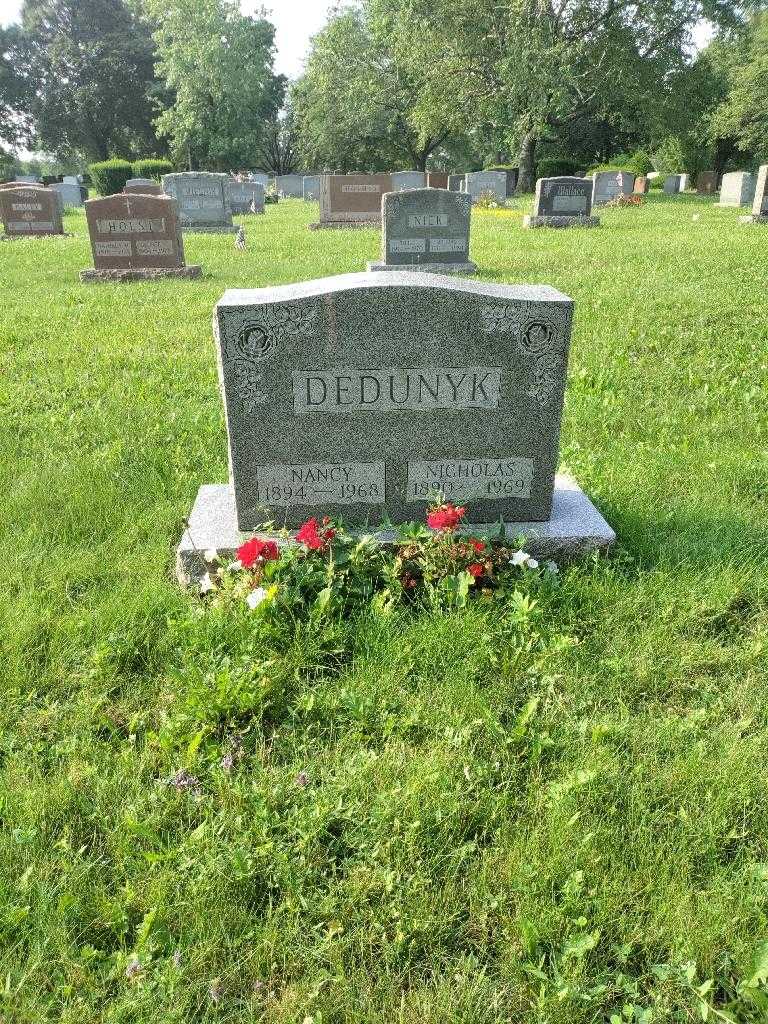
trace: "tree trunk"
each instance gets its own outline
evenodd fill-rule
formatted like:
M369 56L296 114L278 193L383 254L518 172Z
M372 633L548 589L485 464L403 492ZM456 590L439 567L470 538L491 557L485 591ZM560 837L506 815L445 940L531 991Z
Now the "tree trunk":
M516 191L520 193L532 193L535 189L535 157L537 140L534 132L527 132L522 139L519 152L519 174Z

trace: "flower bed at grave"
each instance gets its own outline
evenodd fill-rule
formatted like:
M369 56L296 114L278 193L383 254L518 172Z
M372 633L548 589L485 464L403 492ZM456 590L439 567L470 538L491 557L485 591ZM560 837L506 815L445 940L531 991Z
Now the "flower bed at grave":
M633 207L642 206L644 202L644 196L640 194L624 194L620 193L612 199L602 205L609 207Z
M521 598L520 583L554 579L559 569L552 560L542 565L521 548L509 545L503 537L485 540L458 533L467 509L444 503L430 507L424 524L406 524L399 527L392 542L382 545L374 537L350 534L341 523L327 517L305 521L295 536L296 543L279 546L276 540L257 535L238 548L236 560L225 565L214 550L203 553L209 568L202 581L201 592L210 606L232 608L244 605L262 615L290 613L312 615L334 612L350 613L372 607L384 611L400 604L435 608L464 607L471 598L487 601Z

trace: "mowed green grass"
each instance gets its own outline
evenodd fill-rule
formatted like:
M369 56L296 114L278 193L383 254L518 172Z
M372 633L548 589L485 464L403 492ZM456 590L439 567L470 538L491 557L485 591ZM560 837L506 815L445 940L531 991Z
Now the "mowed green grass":
M204 265L203 281L81 286L77 271L92 264L83 214L65 217L72 238L0 242L0 375L2 599L0 605L0 1019L3 1024L196 1021L341 1022L536 1022L766 1020L759 990L768 972L768 677L767 506L768 230L738 225L738 213L694 198L652 196L641 210L605 210L599 231L522 231L522 201L512 213L474 213L472 251L483 280L550 284L575 298L576 310L561 460L593 497L621 537L615 557L572 567L534 608L414 614L259 631L252 615L202 614L172 579L173 553L199 484L227 479L226 445L211 331L212 307L223 291L358 271L379 251L377 231L308 232L316 208L289 201L245 222L249 249L238 253L230 236L186 235L187 261ZM180 792L162 782L182 767L200 779L199 791ZM244 753L229 771L220 765L235 733Z

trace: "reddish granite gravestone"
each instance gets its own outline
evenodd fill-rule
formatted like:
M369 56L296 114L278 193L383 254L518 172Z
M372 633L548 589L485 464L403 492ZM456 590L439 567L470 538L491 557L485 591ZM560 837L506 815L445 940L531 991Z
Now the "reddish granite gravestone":
M0 192L0 213L6 238L29 236L63 235L63 231L61 198L57 192L42 186L15 183L15 187L3 188Z
M717 190L717 174L713 171L705 171L698 174L696 178L696 190L699 195L713 195Z
M639 176L635 178L633 193L643 195L648 194L649 188L649 182L646 176Z
M118 194L85 202L86 214L95 268L82 271L80 277L82 281L128 281L163 277L198 278L203 270L199 265L186 266L184 262L184 250L176 200L169 196Z
M126 183L123 189L123 194L161 195L163 194L162 186L157 182L152 179L140 178L135 179L129 179Z
M448 189L448 174L443 172L427 172L427 187L443 189Z
M393 191L391 174L382 173L368 175L364 174L324 175L321 180L320 195L320 222L310 225L310 229L325 228L343 228L371 226L380 222L382 197L385 193Z

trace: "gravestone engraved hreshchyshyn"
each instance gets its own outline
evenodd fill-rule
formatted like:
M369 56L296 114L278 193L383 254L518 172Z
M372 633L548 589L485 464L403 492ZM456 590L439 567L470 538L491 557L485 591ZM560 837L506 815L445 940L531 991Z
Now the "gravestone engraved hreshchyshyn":
M10 238L34 236L62 235L64 233L62 217L63 205L59 193L53 189L39 185L29 185L14 183L13 187L0 189L0 220L2 220L5 237Z
M610 202L620 194L631 194L634 187L634 175L627 171L606 171L604 172L596 172L593 177L592 205L595 206Z
M546 520L550 515L572 318L572 301L552 288L500 286L403 272L347 276L254 291L227 291L216 307L215 321L229 441L231 474L240 529L252 529L270 516L294 528L312 514L342 512L351 525L380 519L384 512L399 522L421 517L431 493L439 489L449 500L471 503L470 518L478 523L504 518Z
M231 209L227 200L227 184L230 175L211 172L180 172L164 175L162 179L163 193L177 199L180 223L183 230L206 233L233 233L237 231L237 227L233 225Z
M527 228L548 227L594 227L600 225L600 219L591 215L592 193L592 182L587 179L570 176L537 179L533 214L524 218L523 226Z
M231 178L227 185L227 198L233 214L247 214L253 212L260 214L265 213L265 189L261 183L250 181L238 181Z
M184 260L184 248L176 199L167 195L154 196L139 194L122 193L86 201L85 205L88 228L95 267L80 272L81 281L127 281L153 279L161 277L194 278L201 276L201 267L197 265L186 266Z
M392 191L391 175L384 173L367 175L347 173L342 175L323 175L321 179L320 196L320 222L310 225L310 229L325 228L353 228L364 227L379 223L381 214L381 201L384 194Z
M472 531L484 535L504 523L509 544L522 537L537 557L568 556L611 546L616 536L574 480L556 474L573 305L568 297L547 286L511 286L399 271L391 274L356 274L258 290L225 292L213 315L229 449L230 484L201 486L176 555L179 579L200 582L207 568L201 552L215 547L223 560L231 556L249 533L267 522L294 528L311 516L340 515L352 529L372 530L380 541L392 536L380 523L422 521L427 508L438 496L466 507Z
M750 206L754 200L756 185L755 175L749 172L741 171L726 173L722 178L719 201L716 205L723 207L729 207Z
M476 273L476 265L469 260L469 246L471 211L471 199L466 193L453 193L443 189L424 188L384 194L382 205L382 259L368 264L368 271L386 271L408 269L441 274L454 273L466 276Z
M499 171L480 171L468 173L465 177L464 189L471 197L473 202L477 201L482 194L489 193L498 201L502 203L507 199L507 177L505 172Z

